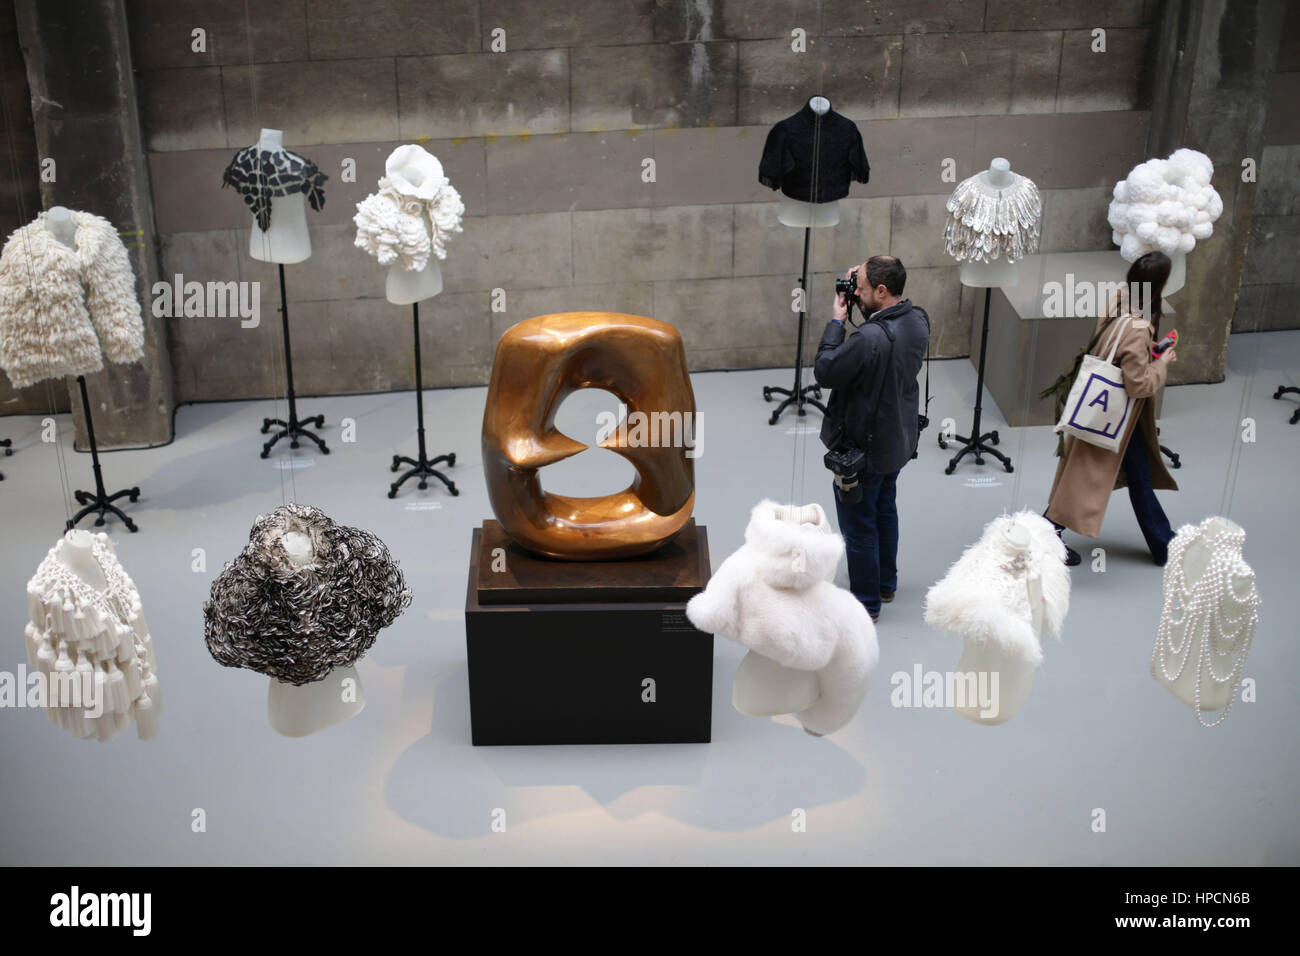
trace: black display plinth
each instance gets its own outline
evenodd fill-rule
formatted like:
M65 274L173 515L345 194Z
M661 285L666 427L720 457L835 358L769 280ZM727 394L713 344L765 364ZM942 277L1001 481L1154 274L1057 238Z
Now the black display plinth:
M704 587L710 576L706 529L691 521L677 538L654 555L614 562L566 562L534 557L506 540L497 522L489 521L473 532L465 613L473 745L504 745L668 743L708 743L711 738L713 637L695 629L684 616L685 601Z

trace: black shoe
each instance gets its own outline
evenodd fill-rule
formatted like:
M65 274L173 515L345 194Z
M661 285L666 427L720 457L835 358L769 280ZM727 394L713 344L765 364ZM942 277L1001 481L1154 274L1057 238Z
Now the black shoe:
M1081 555L1076 551L1068 546L1065 546L1066 553L1065 564L1070 567L1081 565Z

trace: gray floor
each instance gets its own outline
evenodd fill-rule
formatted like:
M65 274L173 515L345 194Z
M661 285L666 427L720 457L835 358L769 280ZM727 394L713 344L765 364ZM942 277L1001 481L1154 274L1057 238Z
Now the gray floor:
M1116 494L1102 534L1109 570L1076 569L1064 640L1050 645L1030 703L1013 721L996 728L974 726L946 711L891 707L888 680L895 671L953 668L961 643L921 623L922 595L991 518L1007 509L1043 506L1054 466L1050 428L1000 429L1017 471L967 464L948 477L932 429L900 480L902 582L879 627L882 664L854 723L829 739L813 740L788 722L744 718L730 707L730 683L742 649L717 638L713 744L695 746L474 749L470 745L462 608L470 530L489 514L477 449L485 389L434 391L425 397L433 451L455 450L458 499L436 487L386 498L389 455L414 447L414 398L409 394L303 400L303 414L325 413L333 455L299 452L260 461L258 427L270 401L181 408L172 446L103 456L109 486L140 485L139 534L111 526L122 560L141 590L157 650L166 703L161 737L144 745L131 734L104 746L74 740L26 708L0 712L0 862L54 864L215 863L869 863L1300 864L1297 726L1300 722L1296 475L1300 468L1300 427L1286 424L1294 404L1272 401L1273 389L1300 376L1300 331L1233 337L1226 383L1171 389L1164 404L1163 436L1184 458L1179 493L1161 493L1175 526L1224 512L1244 526L1263 604L1261 625L1245 673L1257 682L1258 702L1237 705L1225 725L1207 731L1147 673L1161 601L1161 572L1149 562L1125 495ZM415 602L359 665L369 706L355 720L308 739L285 740L266 726L266 678L216 666L203 645L201 608L213 575L243 545L253 516L294 497L382 535L407 572ZM763 496L834 506L813 416L768 427L759 386L785 383L788 372L700 373L693 381L707 431L697 471L697 518L708 527L715 565L739 544L750 507ZM23 659L24 583L61 530L65 506L55 445L40 443L40 418L4 418L0 433L15 439L15 456L0 459L1 577L10 598L0 610L0 668L14 671ZM582 494L614 490L630 468L599 449L547 470L548 488ZM968 426L976 375L965 360L936 363L931 418ZM562 409L561 428L578 438L595 435L594 410L614 404L604 393L578 393ZM67 415L59 425L74 488L90 483L90 458L70 453ZM1243 417L1256 419L1257 442L1239 442ZM339 422L355 419L356 442L340 442ZM791 832L794 809L807 811L807 832ZM496 808L506 810L507 832L490 830ZM191 832L196 807L206 812L206 833ZM1106 813L1106 833L1092 832L1095 807ZM195 548L206 555L206 570L193 571ZM1230 480L1233 450L1241 452L1235 483Z

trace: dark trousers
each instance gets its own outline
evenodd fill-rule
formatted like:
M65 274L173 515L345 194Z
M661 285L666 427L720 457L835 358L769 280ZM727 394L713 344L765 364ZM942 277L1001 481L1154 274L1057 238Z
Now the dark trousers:
M899 537L899 526L896 502L897 471L890 474L864 475L861 480L863 494L859 502L851 504L844 503L837 492L835 497L838 522L845 541L851 593L874 615L880 613L882 592L893 593L897 588L897 553Z
M1154 561L1161 566L1166 565L1168 554L1168 545L1175 535L1151 485L1150 466L1140 434L1135 432L1126 447L1121 466L1125 474L1129 496L1135 516ZM1064 530L1064 526L1051 522L1059 534Z
M1167 560L1169 543L1175 536L1168 519L1152 488L1150 466L1140 434L1135 431L1127 446L1122 462L1122 466L1126 476L1128 491L1134 513L1151 554L1157 564L1163 566Z

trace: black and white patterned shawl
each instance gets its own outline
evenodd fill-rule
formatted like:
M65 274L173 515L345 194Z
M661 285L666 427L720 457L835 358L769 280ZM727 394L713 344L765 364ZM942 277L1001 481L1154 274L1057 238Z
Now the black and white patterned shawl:
M301 192L305 193L313 210L321 211L325 200L323 185L328 176L321 172L315 163L287 149L260 150L257 143L239 151L225 170L223 176L223 186L232 186L239 192L263 231L268 230L271 222L271 201L273 197L281 197Z

